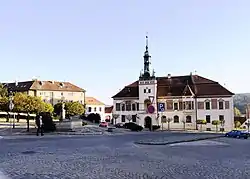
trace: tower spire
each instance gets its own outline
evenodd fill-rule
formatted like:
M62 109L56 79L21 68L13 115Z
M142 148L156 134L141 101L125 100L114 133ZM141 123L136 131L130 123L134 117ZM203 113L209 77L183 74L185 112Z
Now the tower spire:
M150 60L151 56L149 55L148 48L148 33L146 33L146 49L144 53L144 66L143 73L141 77L141 78L146 79L150 79L155 75L151 76L150 71Z
M146 34L146 51L148 51L148 31Z

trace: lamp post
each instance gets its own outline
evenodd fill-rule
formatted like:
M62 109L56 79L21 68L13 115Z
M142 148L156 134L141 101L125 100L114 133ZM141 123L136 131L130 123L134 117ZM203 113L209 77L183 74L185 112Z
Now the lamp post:
M9 98L9 108L10 112L12 112L14 108L13 97L12 91L10 91ZM14 130L15 126L15 115L13 112L13 126L12 126Z

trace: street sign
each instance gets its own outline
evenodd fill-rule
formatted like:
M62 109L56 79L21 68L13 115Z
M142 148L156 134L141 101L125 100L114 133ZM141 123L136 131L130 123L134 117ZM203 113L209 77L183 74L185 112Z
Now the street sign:
M158 103L158 108L159 112L164 112L165 110L165 103Z
M9 103L9 107L10 111L12 111L14 107L14 103L12 101Z
M147 110L149 114L150 113L151 114L155 112L155 109L153 105L149 105Z

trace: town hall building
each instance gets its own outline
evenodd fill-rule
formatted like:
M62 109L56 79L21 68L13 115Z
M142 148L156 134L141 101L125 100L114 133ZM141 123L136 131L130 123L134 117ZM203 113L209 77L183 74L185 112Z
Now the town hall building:
M144 69L138 80L126 86L113 97L113 115L116 116L115 123L120 123L133 122L147 128L152 128L152 125L157 125L164 126L164 128L177 129L199 129L200 126L197 121L206 120L206 124L202 126L204 130L215 130L216 126L212 125L212 121L216 120L220 121L219 129L228 131L234 128L233 97L234 94L215 81L202 77L202 76L190 74L185 76L170 76L156 77L154 71L150 72L150 57L148 49L148 37L146 37L146 50L144 53Z

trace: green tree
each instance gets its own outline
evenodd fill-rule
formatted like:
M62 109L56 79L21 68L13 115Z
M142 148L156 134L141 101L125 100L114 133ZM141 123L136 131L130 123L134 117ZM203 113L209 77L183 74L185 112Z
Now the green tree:
M69 116L80 115L84 113L84 109L83 105L78 102L69 102L65 103L66 116L67 115Z
M8 94L8 89L5 87L4 86L1 82L0 84L0 97L6 97Z
M239 109L235 107L234 108L234 116L241 116L242 115Z
M216 126L216 132L218 132L218 125L222 123L221 122L220 120L214 120L211 122L213 123L211 124Z
M8 104L9 102L7 97L0 97L0 111L5 111L6 113L9 109L8 108Z
M241 122L239 121L235 121L235 128L240 128L241 124Z
M49 103L47 103L43 102L43 108L42 112L48 112L52 114L54 110L54 107Z
M203 124L204 125L208 124L206 123L208 122L204 119L199 119L198 121L197 119L197 124L198 124L202 127L200 128L201 130L202 131Z
M62 110L62 103L58 103L54 105L54 113L58 116L61 114Z
M33 113L38 113L43 111L45 107L44 108L44 104L40 97L38 97L30 96L24 93L15 93L14 98L14 107L13 111L20 113L22 112L27 114L27 131L29 131L29 122L30 114Z

